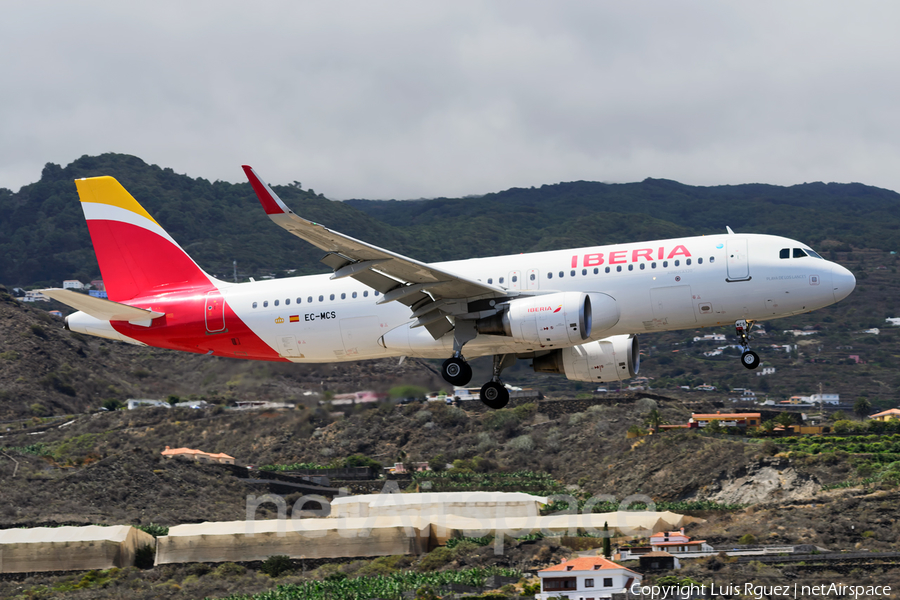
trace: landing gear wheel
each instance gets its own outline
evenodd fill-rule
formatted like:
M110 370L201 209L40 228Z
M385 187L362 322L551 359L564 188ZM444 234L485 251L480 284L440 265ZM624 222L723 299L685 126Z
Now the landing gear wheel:
M444 362L442 366L442 377L449 383L455 386L464 386L470 382L472 377L472 369L464 359L455 357L451 357Z
M483 385L480 391L480 399L485 405L492 409L499 409L505 407L509 401L509 391L501 383L492 381Z
M741 363L748 369L756 369L760 362L759 356L754 352L748 350L742 354L741 359Z

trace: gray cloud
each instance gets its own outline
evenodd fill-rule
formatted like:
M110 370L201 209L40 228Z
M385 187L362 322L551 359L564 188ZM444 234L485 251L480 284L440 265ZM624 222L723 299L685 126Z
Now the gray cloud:
M128 153L193 176L242 182L240 163L251 163L273 184L297 180L331 197L405 198L476 193L576 179L627 181L660 176L694 184L759 182L856 181L900 190L900 121L896 109L900 42L894 32L900 6L870 2L727 3L711 1L669 3L413 2L269 2L254 6L232 2L59 2L7 6L0 28L0 81L0 186L15 188L36 180L45 161L65 164L81 155L111 151Z

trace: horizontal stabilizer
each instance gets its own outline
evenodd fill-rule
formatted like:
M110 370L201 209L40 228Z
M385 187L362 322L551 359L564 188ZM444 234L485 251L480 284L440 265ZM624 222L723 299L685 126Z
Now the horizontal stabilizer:
M42 294L103 321L128 321L133 322L148 321L164 315L164 313L147 310L95 297L89 296L66 289L53 288L41 290Z

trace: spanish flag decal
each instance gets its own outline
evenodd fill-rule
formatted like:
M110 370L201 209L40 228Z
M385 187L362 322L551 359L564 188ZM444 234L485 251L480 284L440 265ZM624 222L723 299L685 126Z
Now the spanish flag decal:
M289 320L291 323L298 322L299 322L299 316L297 315L292 315L294 316L290 316Z

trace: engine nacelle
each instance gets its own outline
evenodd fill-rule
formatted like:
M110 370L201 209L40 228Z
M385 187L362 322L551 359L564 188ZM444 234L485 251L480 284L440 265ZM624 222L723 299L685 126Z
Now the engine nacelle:
M535 358L533 364L534 372L553 373L563 373L569 380L593 382L621 381L635 376L639 372L640 358L638 337L630 335L617 335L589 343L556 350Z
M615 299L603 293L562 292L512 300L505 311L495 316L480 320L475 324L479 333L510 336L519 341L539 347L569 346L582 343L591 338L592 331L605 331L618 323L619 313Z

